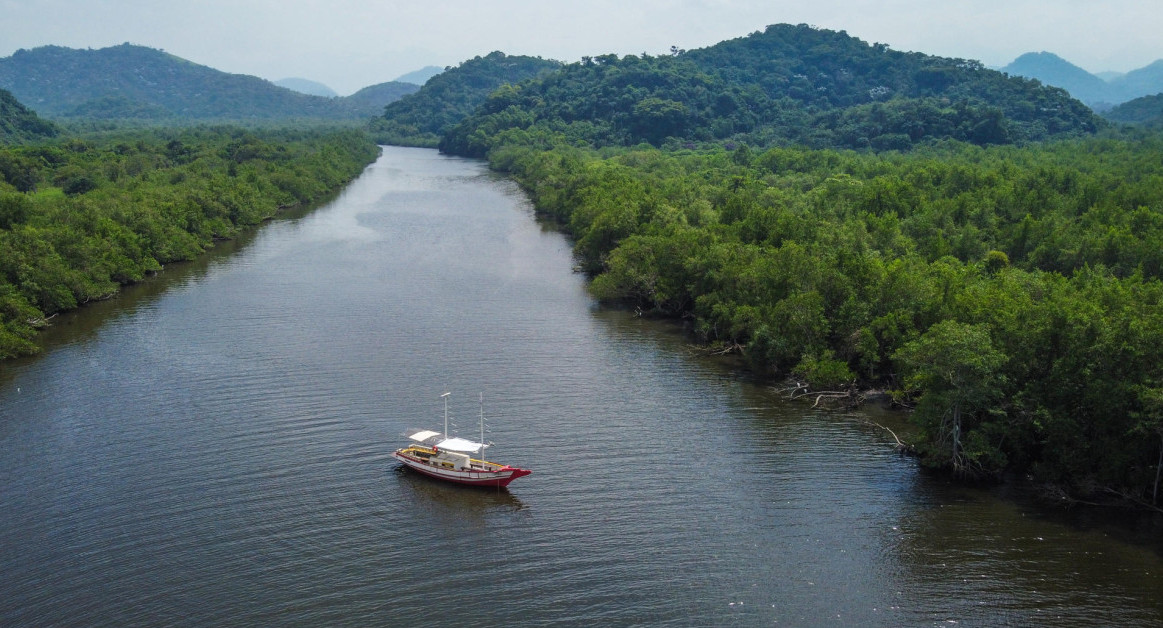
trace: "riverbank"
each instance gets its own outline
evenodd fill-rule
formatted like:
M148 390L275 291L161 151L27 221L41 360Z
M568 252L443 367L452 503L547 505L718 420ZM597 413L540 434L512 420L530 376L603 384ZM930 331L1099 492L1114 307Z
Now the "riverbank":
M489 156L491 167L516 178L539 210L571 233L581 268L593 278L592 293L604 302L627 303L645 313L684 320L699 340L739 352L757 374L777 380L795 374L821 389L852 381L892 390L893 397L911 406L923 463L972 480L1017 473L1060 487L1083 502L1110 493L1158 508L1163 464L1163 281L1161 194L1152 181L1163 172L1157 158L1161 138L1083 139L1037 146L979 148L953 142L906 154L774 148L757 155L747 148L667 151L644 148L589 150L563 146L498 145Z
M185 130L134 131L93 140L74 138L48 144L0 149L0 325L0 359L38 352L37 333L58 314L113 295L122 286L138 282L167 263L193 259L221 240L231 238L289 208L318 201L352 181L380 152L371 140L358 131L254 131L217 127Z

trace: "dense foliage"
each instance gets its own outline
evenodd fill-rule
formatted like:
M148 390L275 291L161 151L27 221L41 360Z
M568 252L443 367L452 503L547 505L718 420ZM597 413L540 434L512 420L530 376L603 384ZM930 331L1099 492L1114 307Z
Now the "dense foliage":
M739 350L759 373L806 378L817 386L888 384L901 403L918 403L914 419L920 430L919 448L927 463L979 478L1016 470L1069 487L1078 494L1108 491L1152 502L1163 438L1163 223L1163 139L1144 141L1105 139L1076 140L1035 147L976 147L955 142L902 155L783 148L702 152L626 149L600 154L585 149L508 144L491 152L492 166L512 174L529 190L539 209L565 224L574 236L581 266L596 276L591 287L604 300L630 303L644 311L687 320L703 340Z
M414 90L405 84L387 84L390 88L344 98L328 98L298 93L257 77L226 73L182 59L159 50L127 44L96 50L81 50L52 46L16 51L12 56L0 59L0 88L9 90L22 102L43 116L54 118L76 118L181 123L193 120L240 121L263 121L293 119L360 119L380 115L383 107L395 97Z
M499 52L493 52L483 57L475 57L430 78L417 93L405 96L385 107L383 117L372 122L371 131L379 142L392 144L435 147L445 131L465 118L495 89L505 84L515 84L561 67L559 62L526 56L512 56Z
M280 208L310 202L346 183L377 155L377 148L361 132L271 132L259 134L228 128L162 132L144 132L96 142L70 139L56 143L0 149L0 358L36 351L34 330L53 314L114 293L120 285L140 280L167 262L192 259L219 238L226 238L275 214Z
M40 118L13 97L11 93L0 89L0 145L40 141L57 135L60 131L55 124Z
M1103 123L1089 109L1062 90L986 69L979 62L894 51L881 44L869 44L846 34L806 26L774 25L761 32L706 48L661 57L604 55L583 60L536 80L494 91L475 113L443 137L440 148L451 153L484 156L495 140L606 145L654 144L730 140L755 146L794 145L864 149L906 149L936 140L954 139L982 145L1011 143L1094 133Z

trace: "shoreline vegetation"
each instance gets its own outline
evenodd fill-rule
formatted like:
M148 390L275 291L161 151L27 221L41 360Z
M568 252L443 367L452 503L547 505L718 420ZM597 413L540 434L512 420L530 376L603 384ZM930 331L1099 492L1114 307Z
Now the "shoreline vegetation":
M364 133L356 130L298 130L258 131L229 127L125 131L90 137L77 136L25 145L0 147L0 359L38 353L37 333L55 314L115 295L122 285L138 282L170 262L192 260L219 240L231 238L289 208L315 201L347 184L375 159L380 150Z
M562 224L574 239L580 267L592 277L591 290L602 302L627 304L646 315L680 320L712 351L739 354L754 371L771 379L796 378L806 393L884 388L896 404L909 408L918 441L910 444L923 464L971 482L1018 476L1058 491L1059 503L1122 503L1159 511L1160 456L1163 451L1163 219L1163 138L1110 136L1022 146L978 147L951 141L900 154L776 147L762 152L741 147L670 151L649 147L591 149L499 143L489 154L489 166L514 178L530 194L538 211Z

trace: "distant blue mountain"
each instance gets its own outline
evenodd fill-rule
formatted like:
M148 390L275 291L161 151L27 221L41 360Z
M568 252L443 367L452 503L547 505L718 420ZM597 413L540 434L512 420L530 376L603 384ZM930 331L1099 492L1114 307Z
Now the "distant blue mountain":
M1157 61L1145 67L1125 73L1103 72L1096 76L1050 52L1030 52L1022 55L1001 70L1009 74L1036 79L1044 84L1063 88L1076 98L1094 108L1102 109L1138 98L1163 92L1163 60Z
M1037 79L1044 84L1063 88L1076 98L1092 106L1097 103L1109 102L1108 83L1094 75L1052 53L1046 52L1031 52L1022 55L1003 68L1003 72L1013 75Z
M409 83L419 85L423 85L432 77L442 73L446 69L435 66L425 66L424 68L405 74L395 79L396 82Z
M1125 102L1139 97L1163 93L1163 58L1141 68L1129 72L1109 83L1114 90L1119 99L1111 102Z

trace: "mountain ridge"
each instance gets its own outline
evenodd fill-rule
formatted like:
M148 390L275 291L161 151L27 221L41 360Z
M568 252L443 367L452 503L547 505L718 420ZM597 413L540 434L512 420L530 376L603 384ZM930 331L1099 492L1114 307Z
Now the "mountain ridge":
M450 153L484 156L496 143L524 134L544 142L586 143L598 146L711 142L743 143L753 147L780 145L881 150L906 149L923 142L951 139L985 145L1022 142L1092 133L1104 123L1090 109L1061 90L985 68L980 62L892 50L885 44L870 44L848 34L804 25L777 24L751 34L700 49L659 56L613 55L589 56L545 76L494 91L475 113L443 136L440 147ZM385 111L389 117L398 103Z

